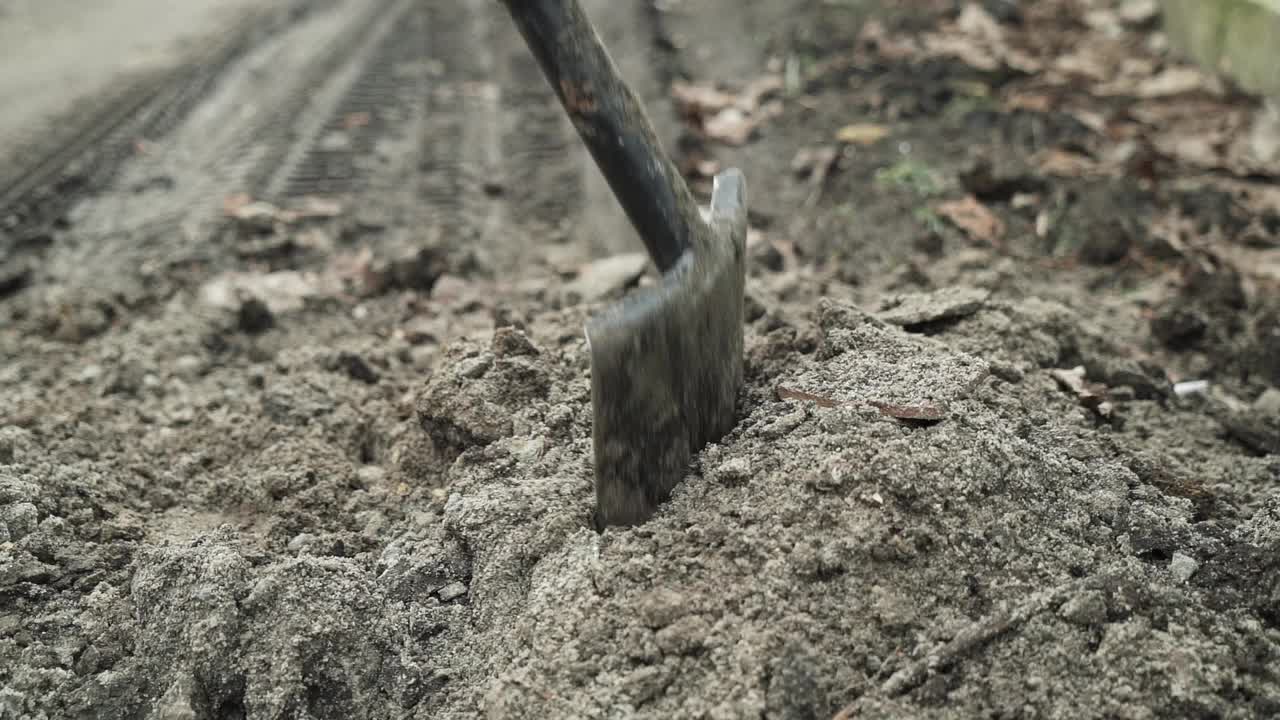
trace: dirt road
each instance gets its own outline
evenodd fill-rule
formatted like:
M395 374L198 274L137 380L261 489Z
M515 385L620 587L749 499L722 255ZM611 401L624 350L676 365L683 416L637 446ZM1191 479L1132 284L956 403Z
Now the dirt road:
M1109 3L978 4L763 1L583 2L699 194L716 167L742 166L752 197L746 372L737 428L699 456L670 504L642 528L593 532L587 316L647 278L638 242L499 4L491 0L194 4L162 34L183 33L199 17L226 29L186 42L142 73L115 74L141 47L123 35L104 52L81 122L34 133L0 176L0 718L1267 717L1280 713L1280 177L1256 128L1261 106L1166 54L1154 19ZM2 87L22 88L70 67L55 59L0 70ZM55 106L37 99L4 122L26 129Z

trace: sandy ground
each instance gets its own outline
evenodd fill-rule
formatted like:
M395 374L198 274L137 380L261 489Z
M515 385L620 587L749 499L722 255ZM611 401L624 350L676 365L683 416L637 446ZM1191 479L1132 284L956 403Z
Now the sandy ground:
M720 0L584 3L702 199L716 167L741 166L750 186L745 371L734 430L699 454L669 502L643 527L592 529L590 362L581 328L590 315L652 277L624 220L498 2L345 1L290 13L197 83L174 110L104 139L125 149L112 173L63 187L63 211L13 215L0 251L0 718L1267 718L1280 710L1280 168L1256 140L1261 105L1168 55L1156 19L1117 3L822 3Z

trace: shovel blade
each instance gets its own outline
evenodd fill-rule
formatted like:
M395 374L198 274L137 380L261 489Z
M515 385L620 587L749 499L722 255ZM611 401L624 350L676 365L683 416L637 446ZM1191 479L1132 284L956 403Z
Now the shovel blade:
M734 426L738 392L742 384L746 217L746 181L735 168L716 176L709 217L692 230L692 245L656 285L634 293L588 322L587 333L591 356L594 462L597 502L595 521L597 527L638 525L648 519L688 471L692 456L708 443L717 441Z

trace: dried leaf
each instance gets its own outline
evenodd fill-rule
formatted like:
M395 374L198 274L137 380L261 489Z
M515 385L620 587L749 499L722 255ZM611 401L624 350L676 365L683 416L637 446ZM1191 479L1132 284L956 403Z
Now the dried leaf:
M594 302L631 286L644 274L649 264L649 256L644 253L625 253L595 260L580 268L577 277L565 286L566 293L574 295L588 302Z
M1095 174L1098 169L1096 162L1085 155L1057 148L1051 148L1040 156L1037 163L1039 171L1047 175L1062 177L1081 177Z
M323 198L313 197L306 197L295 207L279 211L276 219L288 224L310 219L324 219L336 217L342 213L343 209L341 204L335 201Z
M1189 67L1174 67L1148 78L1138 83L1135 89L1135 94L1144 98L1155 98L1166 97L1210 89L1210 85L1206 76L1197 69Z
M791 166L792 171L799 177L825 177L838 158L839 154L836 148L831 146L822 146L814 148L803 148L797 152L792 161Z
M890 62L901 62L915 57L921 50L911 38L890 35L881 21L872 19L865 23L858 37L858 45L872 50L881 58Z
M991 50L971 38L962 36L935 34L927 34L924 39L925 51L932 56L951 56L978 70L992 72L1000 69L1001 63Z
M888 323L909 328L935 322L960 319L972 315L982 308L990 295L990 291L981 289L961 286L952 286L931 292L902 294L886 298L877 314L878 318Z
M834 408L844 403L832 399L811 393L782 386L776 387L776 393L779 399L784 400L798 400L815 402L819 407Z
M837 131L836 138L839 142L867 146L874 144L890 136L890 130L882 125L866 123L856 123L844 126Z
M272 313L281 313L301 309L306 299L325 291L319 276L295 271L281 271L269 273L234 272L225 273L210 280L201 287L200 294L202 302L211 307L226 309L237 309L246 297L253 297L264 303Z
M699 115L717 112L734 104L734 96L710 85L702 84L692 84L679 81L674 81L671 87L671 93L673 98L683 111Z
M761 107L763 102L767 97L783 90L785 86L782 75L770 73L762 76L749 83L737 97L733 103L745 112L750 113L754 112Z
M936 206L935 211L958 227L973 239L994 244L1003 237L1005 230L1003 222L971 194L960 200L944 202Z
M1099 415L1105 418L1110 418L1114 408L1106 398L1106 387L1100 384L1088 383L1086 379L1086 372L1083 366L1078 366L1070 369L1056 369L1050 370L1050 374L1063 389L1074 393L1082 406L1093 410Z
M1158 0L1125 0L1119 10L1119 16L1121 21L1130 26L1144 26L1155 20L1160 11Z
M709 138L721 141L730 145L743 145L749 140L757 125L757 121L737 107L727 107L704 121L703 131Z
M985 71L995 71L1003 66L1027 73L1036 73L1043 69L1044 65L1027 54L1008 45L1003 28L992 16L977 3L968 3L953 26L945 27L942 32L926 34L923 39L926 53L933 56L953 56L974 68Z
M341 124L344 129L351 129L365 127L369 125L372 119L371 114L367 111L360 111L347 114L344 116Z
M767 97L783 88L782 78L776 74L768 74L757 79L737 94L724 91L710 85L676 82L672 84L671 93L682 115L707 138L733 145L744 145L763 120L783 112L781 103L775 100L765 101Z
M1019 92L1011 95L1004 100L1004 106L1009 110L1022 110L1040 113L1049 112L1053 106L1053 101L1051 97L1043 93L1025 92Z

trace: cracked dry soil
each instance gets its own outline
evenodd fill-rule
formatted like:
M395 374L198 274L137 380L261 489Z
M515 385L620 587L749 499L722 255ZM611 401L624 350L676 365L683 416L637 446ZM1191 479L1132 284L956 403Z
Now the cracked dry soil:
M0 718L1056 718L1275 717L1280 710L1280 416L1275 263L1280 225L1256 199L1266 174L1207 171L1177 157L1127 164L1076 177L1048 172L1026 160L1055 147L1101 160L1116 141L1062 110L1006 100L1042 77L906 55L901 40L952 27L963 4L925 1L906 9L847 3L701 1L586 5L680 159L744 167L754 203L746 330L746 378L734 431L702 452L662 512L638 529L592 531L589 359L581 329L589 314L644 279L609 255L639 248L496 2L401 3L428 39L404 45L389 68L422 95L372 119L374 159L334 212L239 212L213 236L178 230L99 232L126 192L151 192L157 205L190 203L191 185L135 185L158 161L135 158L38 242L5 257L24 277L0 302ZM744 146L718 146L681 123L666 90L673 78L740 88L772 67L798 63L800 84ZM1017 44L1050 20L1078 43L1096 37L1075 3L1053 1L1014 17L981 3ZM815 179L793 173L792 162L852 122L890 127L890 141L846 144ZM931 215L934 201L975 194L1006 230L992 243ZM327 151L362 128L340 103ZM1150 58L1151 26L1125 29L1134 58ZM1182 223L1182 250L1150 228L1172 216ZM1032 198L1055 210L1056 231L1042 235ZM1209 392L1175 393L1173 381L1209 379ZM223 168L196 186L223 188Z

